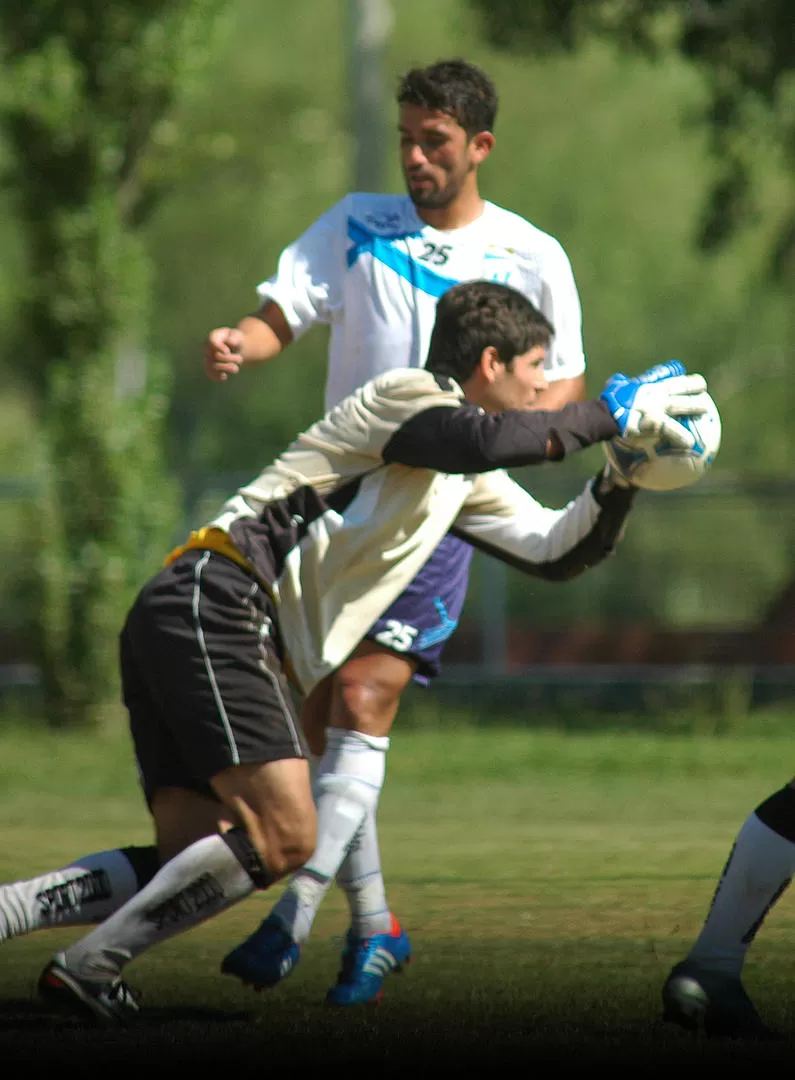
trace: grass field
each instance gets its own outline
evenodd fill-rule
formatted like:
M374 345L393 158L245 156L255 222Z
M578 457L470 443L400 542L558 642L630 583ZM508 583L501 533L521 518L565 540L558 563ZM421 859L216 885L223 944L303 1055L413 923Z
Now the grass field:
M49 931L2 946L0 1061L59 1061L129 1061L270 1059L327 1062L377 1060L386 1063L547 1061L570 1065L638 1061L716 1065L789 1060L787 1045L705 1044L659 1022L660 982L697 931L736 829L754 804L790 777L792 743L782 738L581 734L468 728L457 731L396 733L380 813L383 859L391 903L413 941L415 957L406 975L389 980L380 1007L340 1014L319 1004L334 975L346 923L344 898L331 891L297 970L278 990L257 997L218 973L219 959L269 910L270 898L256 895L234 910L140 958L128 972L152 1014L135 1032L95 1032L47 1013L32 997L34 979L52 951L80 931ZM26 876L91 850L150 840L124 733L87 737L56 735L0 726L0 804L4 840L0 850L0 881ZM766 923L747 964L747 984L766 1020L795 1034L792 952L795 908L786 897Z

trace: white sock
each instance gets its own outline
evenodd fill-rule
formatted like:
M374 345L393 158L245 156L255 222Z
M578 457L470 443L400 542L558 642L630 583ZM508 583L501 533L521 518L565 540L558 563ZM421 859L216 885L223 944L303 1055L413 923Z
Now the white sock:
M381 867L375 812L371 811L366 816L359 829L337 874L337 882L346 894L351 916L351 930L356 938L367 938L378 933L388 933L391 928L391 915L386 896Z
M359 732L339 729L328 729L326 750L320 762L314 789L317 808L317 845L313 854L301 870L294 874L287 888L271 912L295 941L301 943L307 940L318 908L364 818L377 804L385 774L385 757L389 744L389 738L369 736Z
M39 930L59 926L89 925L104 920L138 891L139 884L135 869L122 850L110 850L87 855L60 869L29 879L0 885L0 941Z
M707 967L731 975L740 975L747 951L763 919L786 888L795 872L795 844L770 828L752 813L741 828L718 886L706 922L687 958Z
M256 889L253 880L222 836L212 835L201 839L179 853L161 868L150 883L107 920L66 950L63 959L68 969L81 977L105 982L115 978L126 963L150 947L197 925L245 898Z

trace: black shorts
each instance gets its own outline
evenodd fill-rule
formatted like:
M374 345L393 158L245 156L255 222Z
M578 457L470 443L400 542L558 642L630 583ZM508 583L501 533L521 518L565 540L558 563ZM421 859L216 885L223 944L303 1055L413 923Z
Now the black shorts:
M254 578L224 556L204 549L186 552L144 585L126 620L120 640L123 699L127 708L141 782L148 802L160 787L182 787L214 798L209 779L230 766L306 757L307 753L282 666L283 657L273 602Z

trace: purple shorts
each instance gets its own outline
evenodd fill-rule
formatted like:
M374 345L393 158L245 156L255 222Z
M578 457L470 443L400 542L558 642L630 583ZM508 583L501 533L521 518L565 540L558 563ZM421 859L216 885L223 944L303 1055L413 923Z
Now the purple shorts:
M409 585L377 621L365 637L410 657L418 663L414 680L425 685L440 671L440 657L444 644L456 629L465 599L473 550L471 546L451 534L447 534Z

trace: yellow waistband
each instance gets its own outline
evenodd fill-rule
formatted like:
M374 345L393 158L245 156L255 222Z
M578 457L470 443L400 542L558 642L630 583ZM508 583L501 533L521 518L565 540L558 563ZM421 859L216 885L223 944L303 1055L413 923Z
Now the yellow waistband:
M164 561L164 566L168 566L187 551L196 549L211 550L233 561L254 578L273 600L272 588L262 579L253 566L239 550L225 531L217 527L205 526L191 533L186 543L172 550ZM300 684L286 648L282 642L284 672L295 686L300 688Z
M211 550L229 558L250 574L259 580L259 576L252 565L239 550L225 531L217 527L211 526L205 526L191 533L186 543L174 549L164 560L164 566L170 565L176 559L189 550L198 549Z

